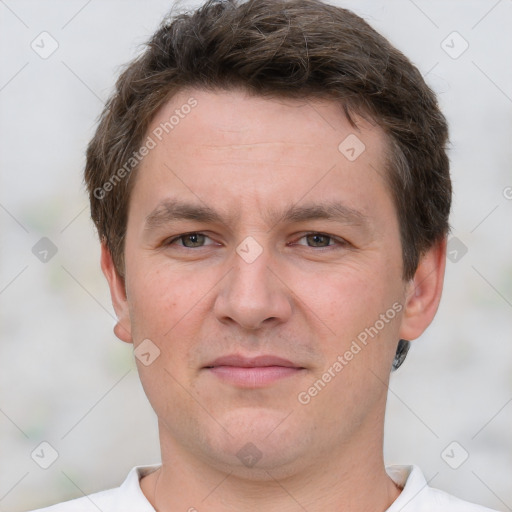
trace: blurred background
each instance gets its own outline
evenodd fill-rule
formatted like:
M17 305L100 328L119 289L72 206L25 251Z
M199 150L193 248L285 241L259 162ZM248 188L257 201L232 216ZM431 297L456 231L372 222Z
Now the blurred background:
M113 335L114 315L107 286L99 267L99 248L82 182L85 148L122 65L137 55L164 15L173 5L173 1L100 0L0 0L0 440L0 511L19 512L120 485L131 467L160 462L156 419L138 380L131 346L121 342ZM450 124L454 198L444 295L435 321L422 337L414 342L405 364L391 379L386 423L385 458L386 464L418 464L431 484L457 496L504 512L512 509L512 139L512 1L359 0L331 2L354 10L414 61L436 93Z

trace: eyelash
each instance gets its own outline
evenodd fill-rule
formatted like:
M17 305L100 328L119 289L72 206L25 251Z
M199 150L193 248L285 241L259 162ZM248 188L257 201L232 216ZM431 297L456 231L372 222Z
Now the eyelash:
M305 246L306 247L314 249L321 249L325 250L329 249L336 248L336 245L340 247L346 247L350 245L347 241L322 232L307 232L296 240L300 240L309 236L314 235L320 235L318 236L329 238L329 242L333 241L336 244L323 247ZM202 235L207 238L211 238L201 232L190 232L174 237L166 242L162 245L169 246L173 246L175 241L182 240L187 236L196 235ZM187 247L181 244L179 247L192 250L207 247L207 244L199 247Z

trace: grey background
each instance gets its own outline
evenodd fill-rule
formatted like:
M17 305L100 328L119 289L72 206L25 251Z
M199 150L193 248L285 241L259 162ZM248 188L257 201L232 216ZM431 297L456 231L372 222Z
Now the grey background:
M133 360L132 346L118 341L113 334L114 317L107 286L99 267L99 245L91 222L81 176L85 147L121 66L135 55L173 2L167 1L30 1L0 0L0 334L0 510L18 512L121 484L131 466L159 462L156 419L142 391ZM451 157L454 188L452 261L448 261L444 292L437 318L423 336L414 343L405 365L391 379L386 427L385 454L386 464L419 464L433 486L501 511L512 510L512 229L511 117L512 109L512 1L420 1L398 0L337 2L356 11L414 61L436 92L451 125ZM58 459L47 469L42 469L30 455L45 440L58 452ZM32 41L40 45L43 30L58 42L58 49L44 60L31 47ZM31 250L42 237L50 238L58 252L42 263ZM449 466L461 461L467 451L468 459L456 469Z

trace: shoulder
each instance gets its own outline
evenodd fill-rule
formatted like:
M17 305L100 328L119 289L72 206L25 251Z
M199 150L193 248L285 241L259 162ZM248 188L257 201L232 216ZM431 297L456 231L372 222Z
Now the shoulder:
M114 488L67 501L32 511L30 512L98 512L98 510L102 510L104 512L109 512L115 510L114 505L117 500L119 493L119 488Z
M430 502L432 507L436 507L440 510L451 512L498 512L491 509L472 503L462 500L439 489L431 488L429 489L430 497Z
M154 512L154 509L145 497L140 487L140 479L146 475L157 469L160 465L149 465L145 466L136 466L131 469L121 486L91 494L71 500L35 510L29 512L98 512L99 510L103 512L128 512L132 511L141 512Z
M386 512L497 512L485 507L467 502L438 489L429 486L422 472L418 466L388 466L386 469L388 475L403 489L400 495Z

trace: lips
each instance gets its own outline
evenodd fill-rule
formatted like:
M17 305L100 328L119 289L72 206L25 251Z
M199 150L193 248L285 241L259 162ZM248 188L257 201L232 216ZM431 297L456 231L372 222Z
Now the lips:
M250 358L234 354L231 355L220 357L207 365L206 368L211 368L221 366L228 366L244 368L268 367L275 366L294 368L303 368L295 364L288 360L276 356L268 355L263 355Z
M234 354L215 359L204 368L208 373L228 384L242 388L255 388L266 387L283 379L302 374L306 369L290 361L276 356L268 355L263 355L255 357L246 357Z

